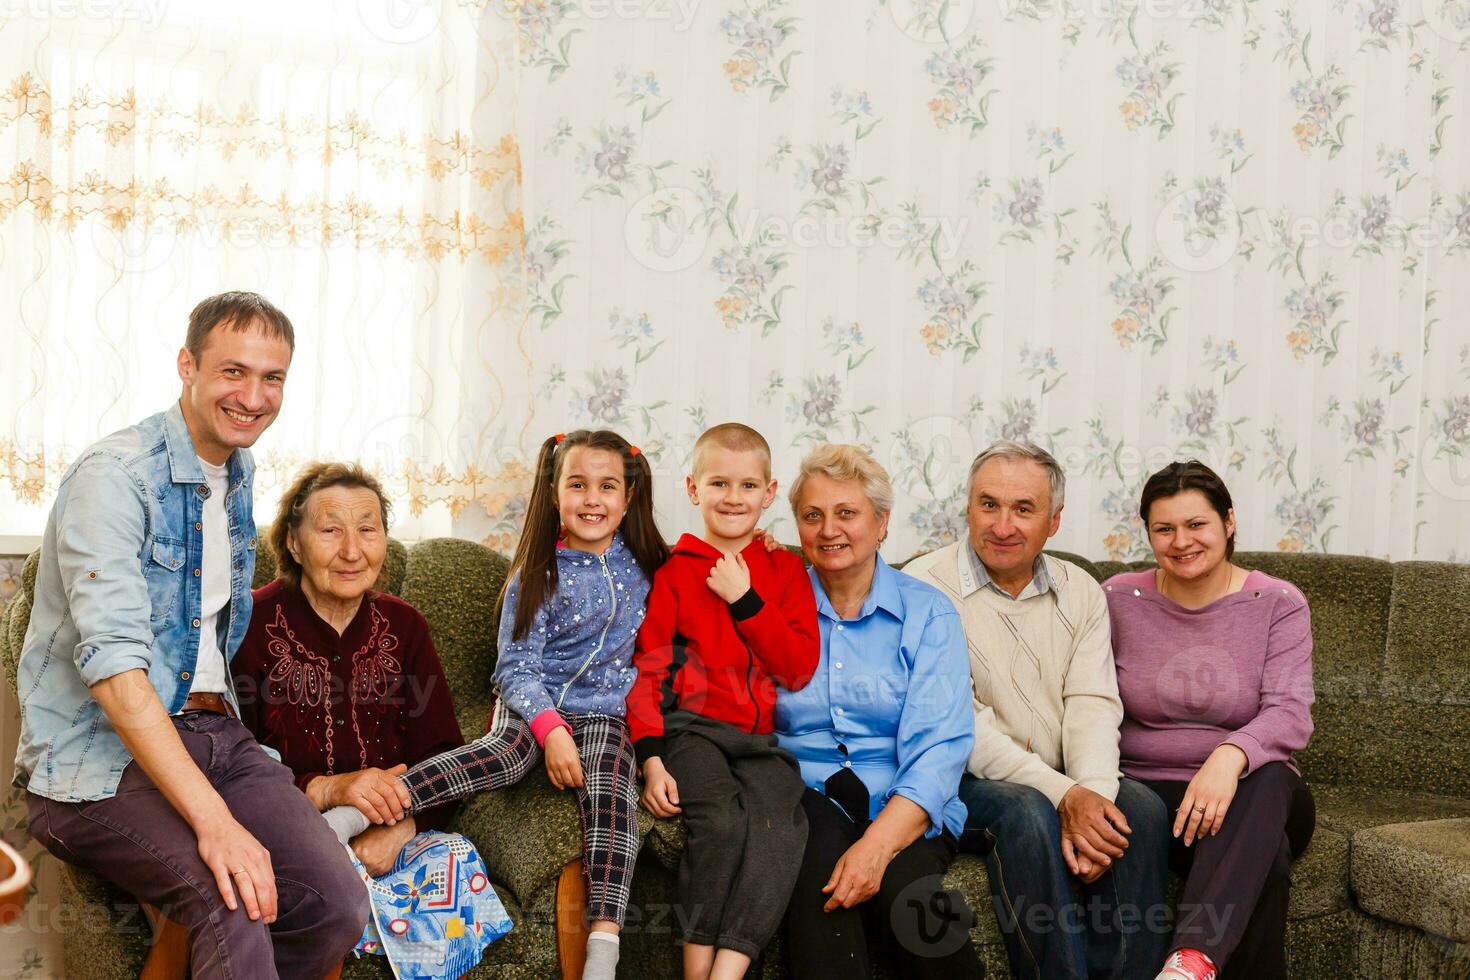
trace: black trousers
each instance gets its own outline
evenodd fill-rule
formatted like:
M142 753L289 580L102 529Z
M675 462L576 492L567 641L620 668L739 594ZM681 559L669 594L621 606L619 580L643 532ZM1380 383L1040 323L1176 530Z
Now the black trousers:
M1315 807L1311 792L1303 778L1282 761L1266 764L1241 780L1218 834L1185 847L1181 838L1170 837L1169 868L1185 879L1171 950L1194 947L1209 956L1219 970L1221 979L1282 980L1286 979L1285 936L1291 861L1308 847L1315 825ZM1188 782L1144 781L1165 802L1171 829Z
M754 735L713 719L695 717L666 736L665 765L677 784L688 838L678 874L678 899L687 916L685 942L731 949L756 959L780 926L806 840L807 823L800 801L805 788L795 758L777 747L774 735Z
M870 941L891 961L894 976L940 980L980 980L985 972L968 934L975 918L958 892L944 890L943 877L956 855L957 840L947 831L935 838L921 838L899 853L886 869L877 895L857 907L822 911L829 897L822 892L838 860L862 835L867 822L861 828L825 796L808 788L801 799L809 827L807 844L787 911L785 936L791 976L802 978L840 977L844 980L865 980L875 975Z

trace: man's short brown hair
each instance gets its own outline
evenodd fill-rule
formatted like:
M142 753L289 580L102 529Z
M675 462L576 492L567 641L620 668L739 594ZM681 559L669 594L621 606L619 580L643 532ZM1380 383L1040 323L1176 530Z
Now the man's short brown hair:
M259 329L267 336L285 341L294 355L294 329L290 320L283 312L257 293L244 291L231 291L209 297L197 304L191 312L184 346L197 363L212 330L222 328L241 332L252 329Z
M736 452L760 452L765 459L765 476L768 481L771 476L772 457L768 442L757 430L738 422L727 422L715 426L705 431L697 440L693 451L692 468L693 475L697 478L702 471L703 455L706 449L714 447Z

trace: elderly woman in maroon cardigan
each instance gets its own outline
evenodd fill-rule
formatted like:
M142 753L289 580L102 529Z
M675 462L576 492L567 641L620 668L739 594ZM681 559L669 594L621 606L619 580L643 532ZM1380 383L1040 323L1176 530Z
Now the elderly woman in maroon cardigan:
M261 743L275 749L319 812L345 804L359 809L373 824L350 842L368 872L377 877L391 869L403 846L419 831L445 829L454 815L455 803L416 814L405 813L408 797L396 775L409 766L463 744L444 674L424 617L405 601L373 589L387 551L388 502L378 481L355 464L315 463L305 469L285 494L269 538L278 562L278 579L254 592L253 616L246 636L232 664L244 721Z

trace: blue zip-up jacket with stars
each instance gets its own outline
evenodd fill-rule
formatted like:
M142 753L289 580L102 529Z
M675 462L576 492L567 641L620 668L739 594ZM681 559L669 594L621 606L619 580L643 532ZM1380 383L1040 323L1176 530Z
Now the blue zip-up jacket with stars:
M499 657L494 675L503 701L530 724L541 745L552 728L565 726L567 715L601 715L625 718L627 694L637 674L632 662L634 642L645 613L650 584L619 532L603 556L563 547L556 549L558 586L537 611L525 638L511 640L520 583L517 575L508 582L498 636Z

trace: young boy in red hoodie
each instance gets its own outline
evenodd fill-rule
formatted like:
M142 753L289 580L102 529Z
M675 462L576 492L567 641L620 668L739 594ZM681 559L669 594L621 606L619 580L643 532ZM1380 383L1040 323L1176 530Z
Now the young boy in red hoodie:
M815 599L801 559L781 548L770 552L757 536L757 522L777 493L767 441L749 426L729 422L708 430L697 440L686 490L705 521L703 538L685 533L655 577L633 659L639 673L628 698L628 724L645 783L642 804L659 818L684 814L688 840L679 872L679 901L689 917L685 926L683 959L685 980L739 980L779 926L801 863L808 828L800 802L804 787L796 760L778 747L772 732L777 684L793 692L808 684L820 656Z

